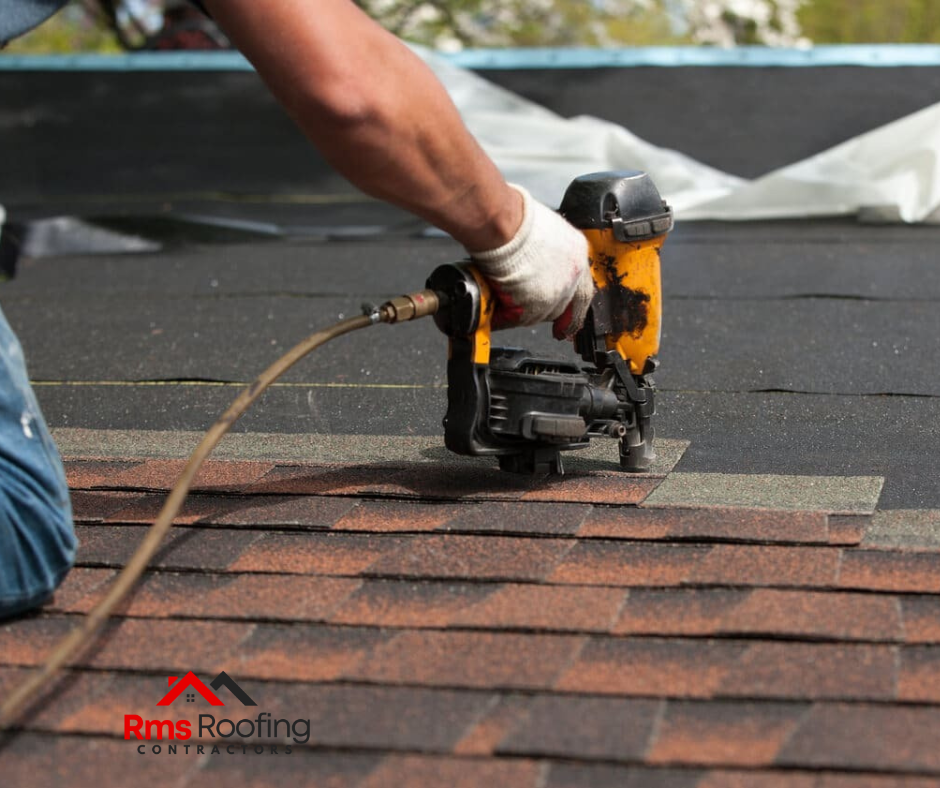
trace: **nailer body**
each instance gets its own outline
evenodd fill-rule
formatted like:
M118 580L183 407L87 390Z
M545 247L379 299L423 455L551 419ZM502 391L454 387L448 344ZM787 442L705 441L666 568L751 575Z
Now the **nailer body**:
M459 454L497 456L502 469L519 473L564 472L560 452L586 447L591 438L617 438L621 469L634 472L648 471L655 456L653 451L655 392L651 374L656 370L660 339L662 304L659 251L673 225L672 212L645 173L631 171L585 175L570 184L559 212L586 236L590 247L590 264L596 290L585 324L573 341L582 361L535 357L523 349L491 346L491 322L494 304L487 282L471 264L445 264L434 271L426 284L442 298L435 322L449 338L448 407L444 421L446 446Z

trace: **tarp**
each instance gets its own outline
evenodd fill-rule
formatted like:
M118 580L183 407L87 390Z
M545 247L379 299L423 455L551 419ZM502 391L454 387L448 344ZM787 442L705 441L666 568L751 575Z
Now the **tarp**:
M652 145L618 124L585 115L568 119L421 49L416 49L446 86L469 128L510 181L525 185L538 199L552 205L574 177L592 171L635 169L647 171L681 219L737 220L855 215L864 221L940 223L940 103L927 108L820 153L750 181L712 168L679 152Z

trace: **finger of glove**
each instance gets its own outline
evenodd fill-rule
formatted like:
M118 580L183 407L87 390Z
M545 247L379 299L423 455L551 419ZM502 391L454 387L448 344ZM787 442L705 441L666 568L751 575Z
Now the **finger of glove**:
M588 311L594 298L595 292L595 287L593 277L588 269L579 280L578 285L572 300L572 318L570 323L568 336L571 336L582 328Z
M572 336L577 330L571 331L570 329L573 317L573 301L559 317L554 320L552 331L553 337L557 340L563 340Z
M492 330L498 330L513 327L519 325L525 314L523 309L506 290L490 282L491 293L494 300L493 314L491 321Z

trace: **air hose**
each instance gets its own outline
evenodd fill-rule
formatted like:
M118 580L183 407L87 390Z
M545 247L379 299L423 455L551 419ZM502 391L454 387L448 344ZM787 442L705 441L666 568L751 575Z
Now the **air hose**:
M159 514L140 545L112 584L104 598L86 615L82 622L54 646L44 664L10 694L0 706L0 729L10 726L27 704L43 690L69 661L86 646L132 589L157 551L187 497L191 485L201 465L232 426L270 385L304 357L329 341L345 334L380 323L392 324L434 315L440 306L439 296L432 289L418 292L392 299L379 306L365 305L363 315L345 319L324 330L314 333L295 346L270 366L238 396L204 436L191 455L179 478L170 492Z

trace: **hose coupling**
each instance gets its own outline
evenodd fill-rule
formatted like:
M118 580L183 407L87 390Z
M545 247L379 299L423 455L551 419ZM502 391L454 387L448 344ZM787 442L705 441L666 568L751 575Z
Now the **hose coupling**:
M383 304L379 309L381 314L380 322L393 323L403 322L436 314L440 306L440 300L438 295L434 290L426 289L421 291L391 299Z

